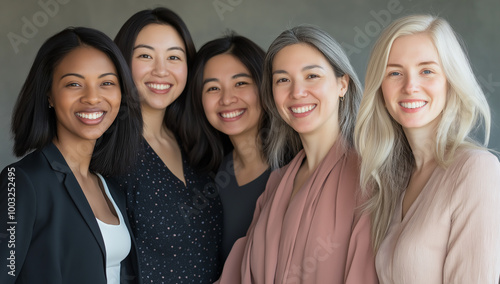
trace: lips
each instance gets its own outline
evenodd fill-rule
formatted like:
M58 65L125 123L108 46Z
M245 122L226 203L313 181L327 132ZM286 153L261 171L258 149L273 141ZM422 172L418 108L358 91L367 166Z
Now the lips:
M302 114L310 111L314 109L317 105L316 104L313 104L304 106L296 107L290 107L290 109L293 113L298 114Z
M95 120L101 118L103 116L104 112L100 111L102 112L77 112L76 115L81 118L92 120Z
M107 113L103 111L88 111L82 112L84 111L80 112L76 112L75 115L79 120L81 122L86 125L96 125L100 123L104 119L104 115Z
M246 111L243 109L241 110L236 110L232 111L220 112L219 115L223 118L228 119L232 119L240 116Z
M171 88L172 85L167 83L146 83L146 86L150 89L154 91L158 91L162 92L167 90Z
M409 109L417 109L422 107L426 105L428 103L425 101L414 101L410 102L400 102L399 105L404 108Z

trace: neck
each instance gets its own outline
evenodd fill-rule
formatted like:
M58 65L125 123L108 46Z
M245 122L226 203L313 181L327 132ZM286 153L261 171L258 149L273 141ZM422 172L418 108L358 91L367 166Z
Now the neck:
M152 138L157 139L164 136L166 134L166 127L164 127L164 123L165 109L159 110L149 108L142 106L142 113L144 124L143 135L147 138Z
M404 131L415 159L416 164L416 168L418 171L430 163L435 163L435 154L436 146L435 139L436 139L435 135L431 135L430 132L422 129L405 129Z
M258 164L268 164L264 160L262 156L262 148L259 143L260 139L257 138L257 133L249 135L231 136L229 137L234 148L233 153L233 161L238 164L243 168L253 165Z
M321 135L312 135L300 134L300 138L305 152L306 158L305 162L302 166L306 166L309 171L314 171L328 153L340 135L338 127L337 127L336 131L333 129L325 133L318 133Z
M73 143L69 141L61 141L54 137L53 143L59 150L63 156L66 162L74 174L76 175L78 174L86 178L90 173L89 168L96 141L94 140L90 140L80 141Z

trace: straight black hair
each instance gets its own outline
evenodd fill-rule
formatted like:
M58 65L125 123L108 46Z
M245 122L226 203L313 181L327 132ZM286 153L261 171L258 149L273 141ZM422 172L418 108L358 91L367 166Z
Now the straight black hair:
M143 28L150 24L162 24L172 26L182 38L186 49L188 72L196 53L194 43L185 23L177 14L168 8L159 7L154 9L147 9L138 12L128 19L121 28L114 40L124 56L129 66L131 66L134 45L138 35ZM164 119L164 125L178 136L181 130L179 122L184 111L186 87L179 97L167 107ZM185 85L189 86L189 78Z
M198 52L194 61L188 91L186 103L186 114L180 122L184 131L182 134L186 142L184 146L191 164L196 168L202 171L213 172L217 170L225 155L229 153L233 148L228 136L212 127L206 117L202 103L203 83L204 69L207 62L211 58L221 54L230 54L235 56L249 71L259 91L262 80L262 71L265 54L264 50L252 41L247 38L231 32L226 36L210 41L203 45ZM270 126L268 114L262 111L259 123L259 140L263 142ZM260 94L259 95L259 101L261 101Z
M24 155L34 150L39 150L50 144L57 135L56 117L53 109L49 108L48 96L51 90L54 70L66 55L78 47L87 46L94 48L106 54L113 63L118 74L122 96L118 116L104 134L97 140L90 165L90 170L104 175L112 175L123 173L134 161L139 144L143 126L139 99L128 67L119 49L107 35L95 29L80 27L69 27L49 38L40 48L15 104L12 120L11 128L14 138L14 154L19 157Z

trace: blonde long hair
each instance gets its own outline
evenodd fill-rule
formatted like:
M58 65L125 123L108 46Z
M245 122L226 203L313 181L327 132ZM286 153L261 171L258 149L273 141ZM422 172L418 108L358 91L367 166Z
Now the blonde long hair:
M364 93L357 119L355 130L355 146L362 157L360 182L365 194L371 192L371 198L365 206L372 214L372 239L375 250L377 250L386 234L396 204L407 185L415 166L413 154L401 126L390 116L385 107L381 86L392 44L400 36L425 33L430 36L437 50L448 84L447 102L437 129L437 133L434 142L435 158L439 165L445 167L451 163L458 147L486 147L489 137L491 118L489 107L485 96L474 75L466 54L457 36L447 21L441 18L428 15L411 15L399 19L390 24L381 34L372 51L367 68ZM483 125L485 137L483 146L470 137L471 131L478 125Z

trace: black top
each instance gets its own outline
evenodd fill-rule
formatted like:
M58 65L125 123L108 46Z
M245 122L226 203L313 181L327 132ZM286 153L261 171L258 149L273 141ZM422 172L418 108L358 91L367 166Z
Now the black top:
M136 239L140 270L143 283L212 283L217 280L222 269L218 256L221 245L222 231L222 206L215 185L209 176L196 173L187 163L184 153L182 153L183 169L187 186L174 175L150 146L143 138L144 147L142 152L138 154L138 160L136 166L131 173L118 179L118 183L125 189L127 198L127 211L131 226Z
M222 258L224 262L227 258L234 243L237 239L245 236L253 218L255 208L257 199L265 189L271 170L267 170L254 180L242 186L238 185L235 174L234 169L233 153L232 152L225 156L220 166L215 179L222 202L224 215L224 226L222 248Z
M87 284L106 284L106 257L105 245L95 216L78 182L57 147L51 142L47 147L29 154L19 161L5 168L0 175L0 284L16 283ZM121 283L139 283L136 275L137 263L133 239L131 253L121 264ZM110 180L106 179L109 191L121 212L125 213L125 195ZM128 220L124 220L129 229Z

